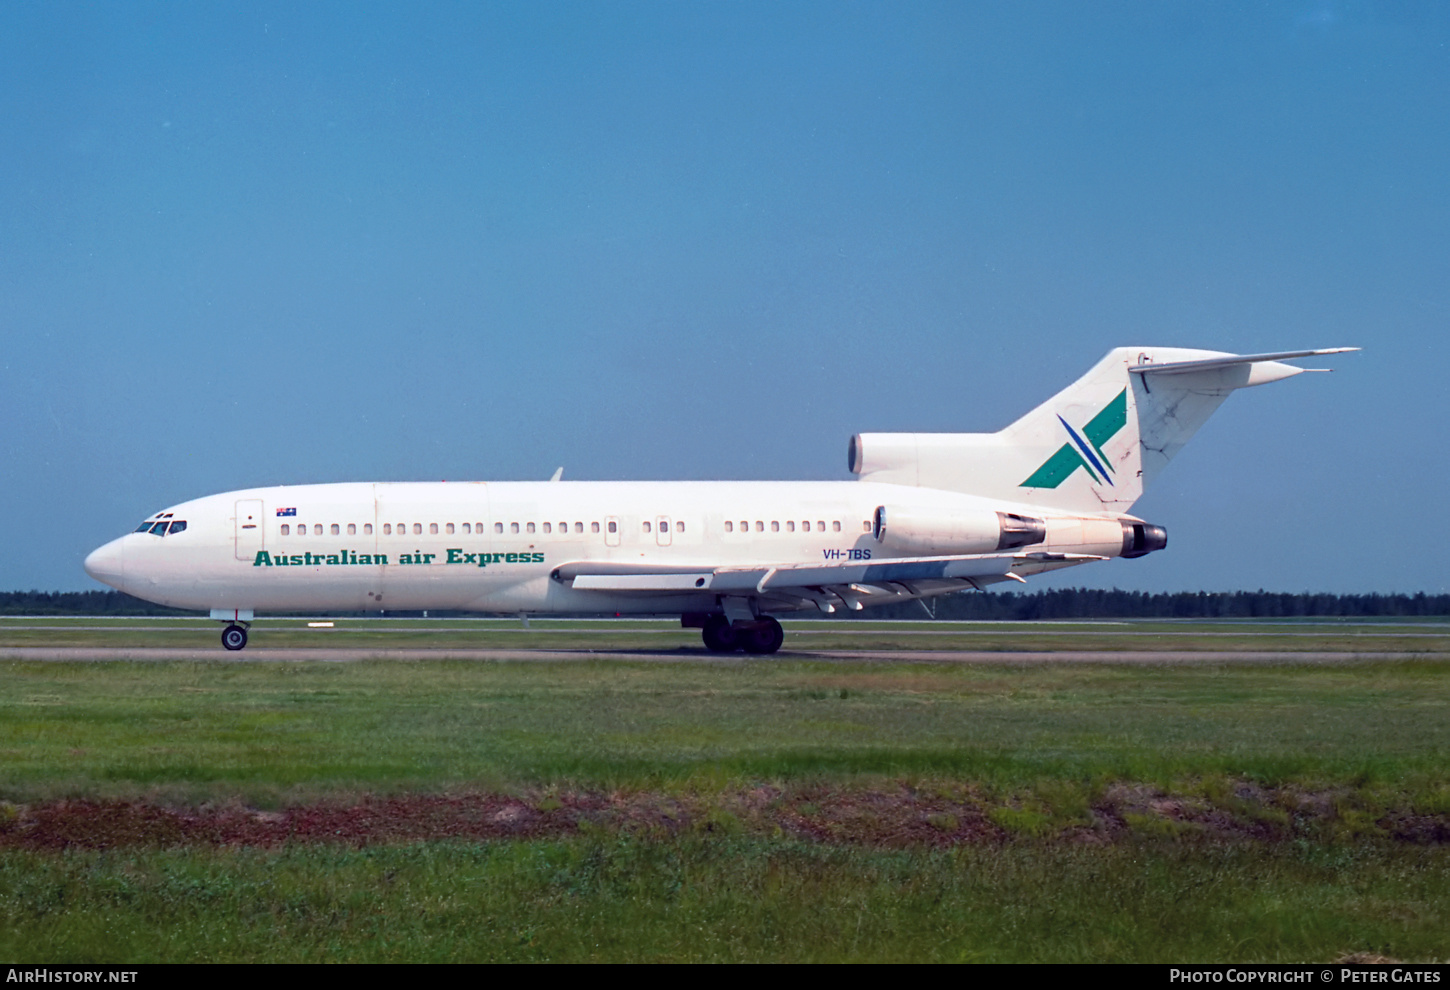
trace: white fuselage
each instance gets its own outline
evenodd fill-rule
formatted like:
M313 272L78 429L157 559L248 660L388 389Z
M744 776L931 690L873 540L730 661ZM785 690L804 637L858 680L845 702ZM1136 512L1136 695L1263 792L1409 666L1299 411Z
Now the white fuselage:
M1003 511L1030 514L1046 522L1046 539L1027 549L1108 557L1122 552L1122 515L1074 515L932 489L865 482L562 482L350 483L248 489L187 501L149 517L154 521L187 523L182 531L130 533L95 551L85 562L91 576L139 598L180 608L283 611L452 609L516 613L675 614L719 609L717 595L685 589L665 594L582 589L559 577L559 568L582 563L617 573L878 561L965 552L958 546L933 547L931 537L905 548L877 538L872 527L877 508L886 504L905 518L991 517ZM1013 568L1018 576L1067 564L1023 561Z

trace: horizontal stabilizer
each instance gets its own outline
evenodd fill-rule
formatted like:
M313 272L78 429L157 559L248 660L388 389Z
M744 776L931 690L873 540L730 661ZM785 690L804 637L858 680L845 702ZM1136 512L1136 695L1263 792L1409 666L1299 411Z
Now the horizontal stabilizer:
M1248 355L1230 355L1211 359L1174 362L1162 364L1146 363L1128 367L1129 372L1139 374L1178 374L1295 358L1353 352L1361 349L1356 347L1335 348L1267 353Z

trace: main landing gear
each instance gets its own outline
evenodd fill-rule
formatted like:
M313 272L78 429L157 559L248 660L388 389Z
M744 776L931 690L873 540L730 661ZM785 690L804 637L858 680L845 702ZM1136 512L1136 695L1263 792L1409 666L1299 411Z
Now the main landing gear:
M746 625L734 625L724 615L714 614L706 619L702 628L702 638L707 650L718 653L727 653L742 650L747 653L764 655L776 653L783 643L783 631L779 622L772 617L766 616Z
M246 627L236 624L231 624L224 629L221 635L222 644L228 651L240 651L247 645L248 637Z

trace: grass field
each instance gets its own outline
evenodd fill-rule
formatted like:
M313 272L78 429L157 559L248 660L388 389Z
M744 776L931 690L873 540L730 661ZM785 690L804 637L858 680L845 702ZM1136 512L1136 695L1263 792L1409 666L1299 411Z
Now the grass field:
M254 646L331 645L366 651L390 639L437 649L438 657L407 662L238 660L214 645L216 625L178 620L28 620L0 620L0 957L18 961L471 961L508 960L1333 961L1356 953L1419 961L1450 958L1450 625L1177 624L940 626L852 623L788 633L789 656L708 661L691 634L657 624L390 622L316 632L294 619L257 624ZM918 663L812 659L798 640L857 643L874 632L912 648L1325 652L1333 663ZM679 652L675 663L615 659L536 663L448 660L448 645L485 641ZM7 660L5 647L55 643L196 646L196 658L124 664ZM1373 651L1397 658L1362 662L1351 654Z

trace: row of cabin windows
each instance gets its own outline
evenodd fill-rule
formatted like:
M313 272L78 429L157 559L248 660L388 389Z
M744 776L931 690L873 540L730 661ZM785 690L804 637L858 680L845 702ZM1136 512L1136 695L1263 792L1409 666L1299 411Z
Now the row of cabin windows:
M517 534L521 532L532 534L537 531L535 522L529 522L522 524L515 522L508 523L510 533ZM561 521L557 525L557 532L560 536L570 533L570 523ZM549 534L555 532L554 525L549 522L541 523L542 533ZM573 523L573 533L583 535L585 523L577 521ZM592 533L601 533L601 524L597 522L591 522L589 526ZM504 523L499 522L494 524L494 532L498 534L504 533ZM613 521L608 524L610 533L616 532L616 525ZM478 532L483 532L482 524L478 524Z
M428 534L433 535L454 535L459 532L466 535L485 533L485 523L446 524L428 523ZM553 523L543 522L542 533L564 535L570 533L570 522ZM408 535L408 524L402 523L395 524L386 523L382 525L382 535L398 535ZM523 532L531 534L538 532L535 522L522 523L513 522L509 524L509 532L516 534ZM576 520L572 525L574 534L584 534L585 523ZM295 535L304 537L308 531L307 524L296 524ZM280 527L280 534L284 536L293 535L291 525L283 523ZM423 535L423 523L412 523L412 535ZM342 525L334 523L329 526L331 535L342 535ZM505 523L499 522L493 525L493 531L499 535L505 532ZM357 525L350 523L345 526L347 535L357 535ZM324 535L324 525L312 524L313 535ZM373 524L363 524L362 531L364 535L373 535ZM589 526L592 533L601 533L601 523L591 522ZM611 520L608 524L608 532L617 533L617 524ZM676 531L684 531L684 525L677 522ZM140 528L143 530L150 527L149 523ZM645 531L649 532L649 524L645 523Z
M307 524L296 524L296 536L307 536L308 529ZM346 535L357 535L357 525L351 523L346 525ZM279 533L284 536L291 535L291 527L287 524L281 524ZM339 524L330 524L330 535L341 535L341 528ZM324 528L322 524L314 524L313 529L314 535L324 535ZM373 524L363 524L363 535L371 535L373 531Z
M512 522L507 525L511 534L537 533L536 522ZM672 524L675 532L684 533L687 525L681 521L659 520L658 527L660 534L670 533ZM827 532L827 522L803 520L799 524L801 532ZM386 524L382 525L382 535L394 535L395 524L397 535L408 535L408 523ZM466 535L485 533L485 523L461 523L461 532ZM144 523L137 531L149 530L165 535L167 523ZM557 534L564 535L570 533L570 523L562 521L557 524ZM442 523L442 533L456 535L455 523ZM751 521L741 520L738 524L740 533L751 532ZM784 524L785 533L796 532L797 522L788 519ZM549 535L555 532L555 523L543 522L542 532ZM430 523L427 528L430 535L440 535L440 523ZM296 524L296 536L307 536L308 524ZM585 524L581 521L574 521L572 533L583 534ZM764 532L767 524L762 520L754 520L754 532ZM769 524L770 532L781 532L782 523L774 519ZM423 535L423 523L412 523L412 535ZM725 533L735 532L736 523L727 519L724 523ZM185 530L185 522L171 523L171 533ZM357 535L357 524L350 523L345 525L347 535ZM292 535L290 524L281 524L279 533L284 536ZM497 534L505 533L504 522L493 523L493 531ZM592 521L589 525L591 533L601 533L601 523ZM324 525L313 524L313 535L324 536ZM832 532L842 532L842 522L834 519L831 523ZM329 526L331 535L341 535L341 525L334 523ZM652 533L652 522L644 521L641 528L644 533ZM373 524L363 524L363 535L373 535ZM611 520L607 524L609 534L617 533L617 523ZM871 532L872 526L868 519L862 523L863 532Z
M827 523L818 519L814 524L808 520L802 520L799 524L800 532L827 532ZM751 532L751 522L742 519L738 524L738 531L744 533ZM791 533L796 532L797 523L793 520L784 521L784 531ZM781 532L782 522L774 520L769 523L770 532ZM757 520L753 523L755 532L764 532L767 524L761 520ZM736 524L728 519L724 524L724 530L728 533L736 531ZM843 527L839 520L832 520L831 525L832 531L841 532ZM863 526L863 531L870 531L871 525L867 521Z

